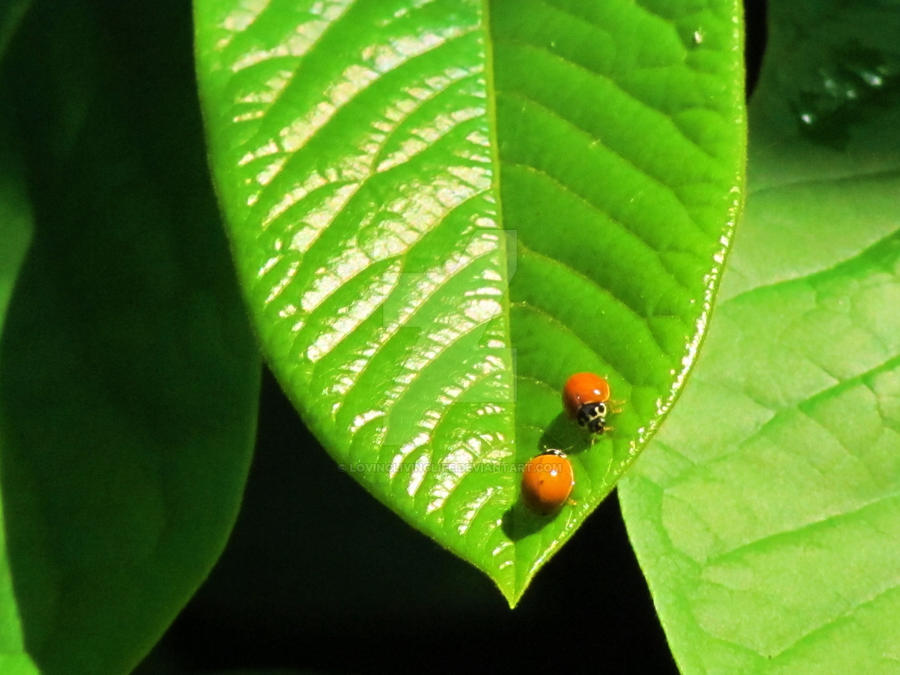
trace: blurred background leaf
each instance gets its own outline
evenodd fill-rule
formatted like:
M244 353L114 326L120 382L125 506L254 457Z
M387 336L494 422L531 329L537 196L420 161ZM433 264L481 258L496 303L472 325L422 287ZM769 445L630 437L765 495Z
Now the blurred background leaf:
M33 232L32 215L23 176L23 169L14 138L10 110L4 106L0 111L0 243L0 336L2 331L8 303ZM0 671L14 675L39 672L26 652L6 549L5 531L0 530ZM27 8L27 2L5 4L0 11L0 71L3 67L6 48ZM0 82L0 100L7 100L8 92ZM3 438L0 434L0 456L4 448ZM4 364L0 360L0 373Z
M152 646L209 571L221 551L236 514L248 468L255 426L259 371L257 354L237 293L206 170L192 71L188 6L174 1L143 6L110 2L35 2L9 43L3 61L2 140L12 139L17 151L0 153L0 212L4 237L0 274L6 295L27 242L30 211L34 236L10 300L0 346L0 461L7 564L15 597L3 603L4 647L16 649L12 614L18 614L26 649L43 673L126 673Z
M683 672L843 672L896 673L900 659L900 376L900 210L900 49L900 15L894 2L826 2L773 3L766 65L750 110L749 194L745 223L740 227L707 344L681 402L620 489L623 513L676 659Z
M8 0L0 6L0 61L4 57L9 44L16 32L31 3L31 0Z

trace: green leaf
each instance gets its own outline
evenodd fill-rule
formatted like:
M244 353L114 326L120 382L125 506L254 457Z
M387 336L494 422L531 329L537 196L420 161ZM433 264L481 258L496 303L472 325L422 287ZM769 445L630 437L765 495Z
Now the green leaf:
M772 3L769 47L761 83L750 109L750 175L746 222L740 227L706 346L680 403L620 488L624 518L675 656L683 672L896 673L900 659L900 434L900 214L897 207L900 179L900 15L886 3L831 2Z
M3 138L0 142L0 231L0 239L4 244L4 248L0 253L0 335L2 330L8 300L31 235L30 211L21 189L20 176L16 176L15 158ZM0 671L12 674L38 672L25 652L21 623L17 609L11 571L8 561L5 532L0 531ZM5 446L4 439L0 433L0 455L4 454ZM0 503L0 519L4 520L2 508ZM6 129L0 129L0 137L5 135ZM0 360L0 369L4 366Z
M199 77L215 178L227 220L240 280L270 365L305 420L338 462L400 516L488 574L513 605L534 574L608 493L671 406L696 350L739 204L744 135L741 12L736 2L537 2L370 0L331 2L198 0L195 4ZM548 446L569 450L576 474L575 501L554 518L538 518L518 503L521 464ZM567 376L582 369L609 375L615 398L627 401L609 433L594 444L561 414L560 390Z
M0 111L0 243L0 336L2 333L7 307L33 232L33 223L30 205L26 192L20 159L12 139L11 126L6 109ZM11 570L8 561L5 531L0 528L0 672L16 675L39 672L25 650L22 628L15 597ZM4 455L5 443L0 432L0 457ZM0 503L0 523L5 521ZM0 17L0 30L7 25ZM0 43L0 66L2 62L3 51ZM0 373L4 364L0 359ZM5 93L0 86L0 94Z
M0 253L0 335L13 289L33 232L33 221L30 204L26 191L20 157L12 139L11 126L5 110L0 110L0 239L3 243Z
M8 46L17 29L21 21L31 4L31 0L6 0L3 5L0 5L0 61L4 56Z
M0 579L2 671L28 670L21 643L42 673L127 673L159 637L208 572L223 547L239 505L254 435L260 365L235 284L204 163L202 130L194 96L188 14L183 7L179 25L177 3L128 9L86 1L69 3L35 2L5 54L3 112L16 126L9 133L20 141L22 170L12 165L12 153L0 152L0 220L3 230L2 277L5 290L14 272L13 243L19 260L26 240L22 228L30 210L35 234L11 298L0 344L0 474L6 543L3 559L12 581ZM8 229L19 224L20 236L12 239Z

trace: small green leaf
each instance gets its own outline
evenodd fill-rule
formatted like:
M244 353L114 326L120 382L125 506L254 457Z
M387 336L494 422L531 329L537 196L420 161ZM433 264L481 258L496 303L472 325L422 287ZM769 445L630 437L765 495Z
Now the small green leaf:
M260 365L234 280L205 167L201 125L194 100L188 15L182 8L181 34L172 31L176 2L124 12L85 2L35 2L3 58L3 119L22 154L19 168L5 146L0 154L0 281L4 302L25 247L30 212L35 233L12 294L0 342L0 454L5 543L0 584L0 672L31 672L29 656L42 672L68 675L128 672L152 646L209 571L224 545L238 508L253 442Z
M767 64L750 110L750 186L745 224L741 225L706 347L680 403L619 490L626 522L676 659L684 672L897 673L900 656L900 342L900 71L900 15L886 4L833 2L772 4Z
M707 2L518 2L367 0L329 2L198 0L196 6L198 68L214 171L244 292L270 365L305 420L340 464L402 517L487 573L514 604L534 574L612 488L672 404L697 348L739 204L744 148L742 41L739 4L731 0ZM547 446L568 450L576 472L575 501L554 519L536 517L518 503L521 465ZM594 444L561 414L560 391L567 376L582 369L607 375L624 410L611 420L616 430Z

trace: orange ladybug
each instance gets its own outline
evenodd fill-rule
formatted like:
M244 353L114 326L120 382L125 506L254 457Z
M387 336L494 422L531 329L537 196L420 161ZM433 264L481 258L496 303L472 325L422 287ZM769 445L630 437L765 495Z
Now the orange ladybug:
M525 466L522 479L522 494L525 504L531 509L542 515L546 515L555 512L568 500L574 485L574 475L571 463L562 450L550 449L531 459Z
M602 434L606 426L607 407L606 403L609 399L610 389L608 382L604 378L590 372L581 372L570 376L564 387L562 397L564 407L568 416L577 421L579 425L586 427L593 433Z

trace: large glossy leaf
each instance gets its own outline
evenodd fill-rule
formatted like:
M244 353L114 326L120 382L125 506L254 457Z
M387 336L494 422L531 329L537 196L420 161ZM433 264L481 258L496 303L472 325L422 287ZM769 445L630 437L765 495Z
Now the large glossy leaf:
M268 359L289 396L326 447L369 490L408 521L489 574L513 604L536 571L607 494L668 410L694 357L738 207L744 167L740 9L735 2L512 2L368 0L330 2L198 0L196 6L198 65L214 170L244 290ZM547 446L570 450L576 472L575 501L554 518L538 518L518 504L521 464ZM616 398L627 401L610 434L593 444L561 415L559 390L569 373L590 369L609 376Z
M620 488L624 516L677 661L685 672L838 672L897 673L900 656L900 312L900 49L900 15L886 3L771 3L770 45L762 80L750 110L750 188L745 222L740 228L705 349L680 403Z
M30 211L35 234L10 301L0 344L0 472L6 542L3 565L12 578L0 578L0 672L30 672L29 656L43 673L126 673L155 641L208 572L220 552L236 514L252 448L259 369L255 347L242 310L204 166L201 126L194 99L188 12L182 7L182 33L173 32L166 17L178 16L177 3L123 11L117 3L36 1L4 57L3 119L11 118L23 163L17 168L6 146L0 154L0 287L5 295L24 248L23 229Z

